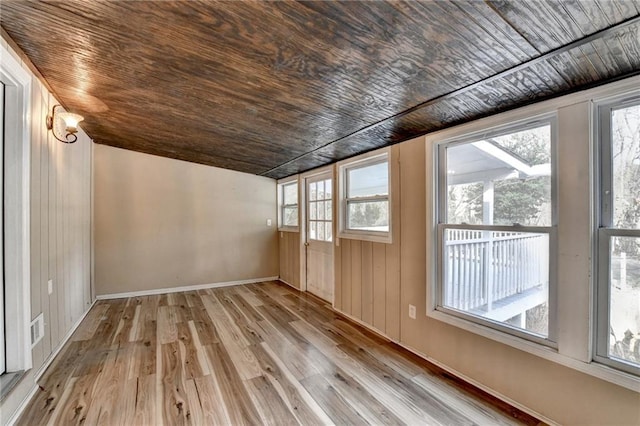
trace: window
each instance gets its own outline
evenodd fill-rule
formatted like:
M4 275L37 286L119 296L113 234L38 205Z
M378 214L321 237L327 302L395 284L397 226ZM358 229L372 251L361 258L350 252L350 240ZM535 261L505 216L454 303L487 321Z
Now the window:
M341 218L340 225L341 237L384 242L391 242L390 221L390 186L388 149L381 154L369 155L359 159L350 161L340 165L341 191Z
M555 337L553 324L555 301L554 281L550 261L554 238L555 206L554 174L555 118L547 118L515 127L502 128L438 145L438 270L437 309L450 314L531 340L552 345Z
M598 241L598 267L596 360L631 373L640 374L640 144L640 97L597 105L600 149L600 202Z
M295 180L286 182L278 185L280 205L279 214L279 225L281 229L298 229L298 183L297 178Z

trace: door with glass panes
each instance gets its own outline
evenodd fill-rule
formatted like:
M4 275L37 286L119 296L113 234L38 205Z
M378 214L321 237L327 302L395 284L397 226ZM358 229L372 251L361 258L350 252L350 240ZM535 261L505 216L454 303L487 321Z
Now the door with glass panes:
M333 256L333 187L332 171L328 171L305 179L306 201L306 240L305 244L306 250L306 285L308 291L329 302L333 302L334 273Z

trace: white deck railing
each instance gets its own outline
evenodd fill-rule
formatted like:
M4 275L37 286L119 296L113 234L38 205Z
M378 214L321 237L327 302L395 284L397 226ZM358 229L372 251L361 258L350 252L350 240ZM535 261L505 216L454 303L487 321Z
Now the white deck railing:
M548 283L548 235L543 234L447 229L445 242L446 278L447 284L444 289L444 305L466 311L479 309L488 312L492 310L494 304L499 301L537 287L545 287Z

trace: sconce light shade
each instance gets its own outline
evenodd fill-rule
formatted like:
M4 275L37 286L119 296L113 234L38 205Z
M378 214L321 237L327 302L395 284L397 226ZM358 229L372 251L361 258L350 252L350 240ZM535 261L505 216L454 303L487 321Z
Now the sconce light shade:
M58 140L64 143L73 143L77 141L77 137L76 134L78 130L78 123L84 119L81 115L68 112L62 112L56 113L56 109L60 107L61 109L61 105L54 105L51 115L47 116L47 129L52 131L53 136ZM57 135L56 120L62 120L64 123L64 129L66 133L64 139Z

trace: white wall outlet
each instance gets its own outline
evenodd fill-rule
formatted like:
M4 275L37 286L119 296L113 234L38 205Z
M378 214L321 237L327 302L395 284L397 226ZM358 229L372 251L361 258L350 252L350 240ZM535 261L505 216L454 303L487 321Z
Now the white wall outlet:
M53 282L52 280L48 280L48 293L50 296L53 292Z
M267 219L266 222L267 226L270 227L272 226L272 221L271 219Z
M410 304L409 307L409 317L412 319L416 319L416 308L415 306Z

